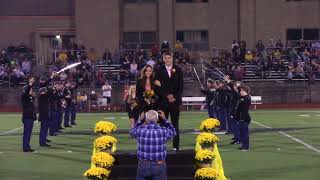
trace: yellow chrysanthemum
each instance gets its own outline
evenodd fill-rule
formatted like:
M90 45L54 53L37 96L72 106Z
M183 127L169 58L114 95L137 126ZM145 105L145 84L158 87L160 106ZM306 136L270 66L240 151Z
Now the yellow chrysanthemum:
M95 153L92 157L92 161L97 167L108 168L112 166L115 160L113 156L105 152L97 152L99 153Z
M203 144L212 144L220 140L217 136L211 133L207 133L206 132L199 134L196 141L202 145Z
M112 133L112 132L116 131L117 128L115 124L107 121L98 121L100 122L96 123L94 130L95 133L108 134Z
M206 168L202 168L197 170L195 174L195 176L196 180L215 180L216 178L217 176L218 178L218 173L215 168L207 167Z
M84 173L84 176L88 177L95 178L102 180L107 178L109 175L110 173L111 172L106 169L98 167L93 167L95 168L91 168Z
M99 149L101 152L101 150L105 150L112 147L114 143L118 142L117 141L116 138L115 138L111 136L102 136L98 138L97 138L94 143L95 144L95 148Z
M209 118L203 121L202 122L199 129L200 129L201 132L213 132L215 128L218 128L216 127L220 126L220 121L216 119L212 118Z
M201 150L197 152L195 158L197 159L195 160L201 161L208 160L212 160L215 156L214 152L209 150Z

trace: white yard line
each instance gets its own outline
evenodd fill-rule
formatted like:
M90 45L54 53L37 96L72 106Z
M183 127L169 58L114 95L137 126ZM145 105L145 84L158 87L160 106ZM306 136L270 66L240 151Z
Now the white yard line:
M278 131L278 133L293 140L294 141L295 141L303 145L309 149L314 151L318 153L320 153L320 150L303 141L288 134L282 131ZM264 125L260 123L253 121L251 122L255 124L256 124L262 127L269 129L273 129L272 127Z
M24 126L19 127L14 129L0 134L2 136L8 135L17 131L24 128L23 127ZM33 123L36 124L39 122L37 121L35 122Z
M302 144L306 147L316 152L320 153L320 150L319 150L316 148L306 143L301 140L290 135L282 131L278 131L279 133L297 142Z

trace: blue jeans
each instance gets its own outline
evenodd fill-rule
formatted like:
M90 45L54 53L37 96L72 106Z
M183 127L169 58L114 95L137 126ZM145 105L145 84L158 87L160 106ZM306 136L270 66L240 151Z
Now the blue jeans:
M241 148L244 149L249 149L249 126L250 122L248 122L240 121L239 124L240 140L242 145Z
M71 117L71 124L74 125L75 124L76 116L76 105L72 105L70 109Z
M239 123L235 118L234 116L232 119L231 117L233 131L234 135L234 141L236 142L240 142L240 136L239 127Z
M25 151L30 149L30 142L33 128L34 124L34 120L30 118L25 118L21 121L23 122L23 126L24 130L23 133L23 150Z
M70 115L71 107L66 107L64 113L64 126L69 126L70 125L70 121L69 123L70 119Z
M207 109L209 117L210 118L217 118L217 114L215 109L216 108L208 105L207 104Z
M46 139L48 134L49 124L49 120L47 119L43 120L42 118L41 123L39 138L39 144L42 145L46 144Z
M58 114L57 111L53 110L51 111L50 112L50 124L49 131L50 135L52 135L58 131L58 124L59 122L57 114Z
M136 180L167 180L166 164L165 163L161 164L157 164L156 162L151 162L143 161L139 160Z

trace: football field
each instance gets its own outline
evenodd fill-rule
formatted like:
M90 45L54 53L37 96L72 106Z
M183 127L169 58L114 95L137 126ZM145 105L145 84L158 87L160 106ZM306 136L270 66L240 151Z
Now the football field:
M251 148L248 152L241 152L237 149L239 145L230 145L231 139L231 135L217 135L222 139L218 144L223 161L225 175L232 180L320 180L320 110L255 110L251 111L252 119L250 126L251 132L250 136ZM74 180L85 179L82 175L84 171L90 167L90 160L92 153L92 143L95 138L93 131L94 124L100 120L108 120L113 122L118 125L118 130L114 136L118 139L117 147L119 151L136 150L136 141L129 136L129 125L127 117L125 113L88 113L78 114L77 119L78 125L67 129L58 136L52 137L48 137L52 142L50 148L39 147L39 128L40 123L35 123L31 143L31 147L37 151L36 153L22 153L22 131L21 114L8 113L0 113L0 180ZM200 121L207 118L207 112L182 112L180 119L181 139L181 145L184 150L194 148L196 134L192 133L194 129L198 129ZM168 142L168 149L171 150L171 142Z

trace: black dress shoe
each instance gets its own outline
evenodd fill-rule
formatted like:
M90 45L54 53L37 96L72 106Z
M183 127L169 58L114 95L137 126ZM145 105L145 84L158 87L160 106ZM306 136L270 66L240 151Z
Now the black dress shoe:
M40 144L40 146L45 147L50 147L50 145L48 144Z
M46 139L47 144L48 143L52 141L51 140Z
M34 152L36 150L30 149L26 149L28 150L23 150L23 152Z
M66 128L60 127L59 126L59 130L64 130Z
M230 142L230 144L239 144L241 143L237 141L234 141Z
M77 123L71 123L71 125L77 125Z
M69 125L65 125L65 128L71 128L73 126Z

